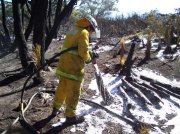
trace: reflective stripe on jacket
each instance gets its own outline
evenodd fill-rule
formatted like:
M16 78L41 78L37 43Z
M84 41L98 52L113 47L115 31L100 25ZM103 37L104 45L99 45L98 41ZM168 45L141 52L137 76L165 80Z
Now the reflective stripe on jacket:
M57 69L56 72L56 74L62 76L73 80L82 81L83 79L83 77L79 77L74 75L62 72L60 69Z
M84 77L84 68L85 62L87 62L91 61L91 58L89 52L89 33L86 29L75 27L73 30L68 33L65 39L64 44L62 50L73 47L77 47L79 49L69 51L60 56L59 62L56 70L56 74L59 76L61 76L74 80L78 81L82 81Z

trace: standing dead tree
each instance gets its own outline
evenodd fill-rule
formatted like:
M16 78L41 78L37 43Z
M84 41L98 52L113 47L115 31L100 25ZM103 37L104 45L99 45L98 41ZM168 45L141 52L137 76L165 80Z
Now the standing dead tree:
M34 19L33 24L34 22L33 37L33 45L35 49L34 52L36 60L36 66L38 67L43 64L44 64L44 55L45 51L44 53L45 41L45 34L46 22L47 14L48 0L36 0L35 3L34 13L35 12L37 13L34 15Z
M27 45L23 31L22 26L23 28L22 23L21 12L22 12L21 8L25 3L25 1L17 0L12 0L13 13L14 21L14 28L15 40L15 44L17 44L19 52L19 54L22 66L25 69L29 69L29 70L31 72L32 70L30 70L31 69L33 68L33 65L32 60L29 53Z
M143 59L148 60L150 59L151 43L152 33L152 32L150 28L147 28L147 37L148 35L147 40L147 48L145 54L145 58Z
M41 66L45 61L44 55L46 50L47 50L55 34L56 34L62 20L68 17L71 13L75 4L77 3L77 0L70 0L67 4L63 4L65 0L57 0L59 1L51 0L52 1L44 0L33 0L29 1L25 0L12 0L13 10L14 24L15 42L17 45L19 50L19 54L21 62L23 69L27 70L30 73L37 69L37 66ZM29 37L32 32L33 39L33 43L32 43L35 49L33 49L34 53L35 61L34 58L30 54L27 43ZM26 3L26 7L25 9L29 12L30 18L26 23L24 23L23 15L24 6ZM56 13L55 14L53 19L51 14L53 12L50 10L55 9ZM52 2L57 4L55 4L55 8L49 7L53 5ZM47 26L48 20L47 22L47 17L49 17L49 27ZM54 20L54 22L51 28L51 22L53 22ZM24 25L28 22L28 26ZM24 29L25 27L25 31L24 33ZM49 13L48 15L46 14Z
M5 8L5 4L4 0L1 0L2 16L2 21L5 34L5 38L7 43L7 45L11 43L10 36L8 29L6 25L6 21Z
M173 34L173 29L172 20L170 19L166 25L165 28L165 33L164 34L166 47L163 53L166 54L173 54L173 52L171 46L172 42L171 42Z
M145 33L147 34L147 44L145 53L145 57L139 62L137 66L141 66L142 65L151 59L151 44L152 46L151 42L152 34L152 30L148 27L147 27L144 32Z
M60 9L63 9L61 10L56 10L56 15L54 21L54 23L48 35L47 36L46 40L45 41L45 51L47 50L55 34L56 32L57 34L57 29L58 29L62 20L69 16L70 16L70 15L72 12L74 6L77 2L77 0L71 0L67 5L65 4L64 8L62 4L61 7L57 7ZM59 2L61 5L62 1L63 0L58 0L58 4Z
M48 4L48 0L36 0L35 2L34 13L37 13L35 14L34 15L34 19L33 24L34 22L33 37L33 57L35 61L35 64L37 69L40 68L41 65L45 64L45 33L47 17L47 10ZM40 79L39 76L40 78L40 73L37 74L38 79Z
M126 80L130 80L131 74L131 69L133 64L135 60L134 58L132 61L133 56L136 43L134 42L132 42L130 50L126 61L122 68L121 72L120 70L120 75L125 75L126 76Z

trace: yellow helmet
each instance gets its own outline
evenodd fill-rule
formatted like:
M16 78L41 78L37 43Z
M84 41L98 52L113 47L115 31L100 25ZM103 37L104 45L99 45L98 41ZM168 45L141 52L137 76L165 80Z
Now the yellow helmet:
M87 27L91 25L94 29L95 33L96 32L98 28L96 20L91 16L89 15L87 16L82 18L76 22L76 25L80 27Z
M91 24L95 31L97 31L98 27L97 22L93 17L89 15L89 16L84 17L91 23Z

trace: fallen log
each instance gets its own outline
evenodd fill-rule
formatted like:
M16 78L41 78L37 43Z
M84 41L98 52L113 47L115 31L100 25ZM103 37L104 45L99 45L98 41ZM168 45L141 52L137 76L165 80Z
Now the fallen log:
M155 80L152 80L152 79L142 75L141 74L140 79L141 79L148 82L153 82Z
M95 76L98 88L99 91L102 97L104 104L109 105L113 102L113 98L108 91L107 88L104 83L102 78L101 73L97 65L97 64L94 65L95 71Z
M180 88L178 87L171 86L170 84L163 83L159 81L155 80L152 79L145 76L140 76L141 79L146 81L152 83L159 85L165 88L170 91L175 92L175 93L180 95Z
M131 112L129 110L129 114L131 114L132 118L132 120L129 119L129 118L119 115L116 113L97 103L89 100L84 99L80 99L80 101L82 101L84 103L89 105L93 107L99 108L106 111L108 113L116 117L121 120L126 122L127 124L131 125L133 129L136 133L141 133L137 130L141 130L139 129L143 127L150 128L152 128L157 127L161 129L162 129L163 126L173 126L171 125L160 125L148 123L142 122L135 118Z
M180 88L178 87L174 87L168 84L159 82L160 81L152 81L153 83L163 87L170 91L175 92L175 93L180 95Z
M174 93L170 91L163 87L153 83L149 83L152 85L158 89L159 89L167 93L168 94L177 98L180 99L180 95Z
M139 89L151 102L152 103L156 105L157 103L158 101L158 103L161 102L163 103L159 95L155 92L154 92L151 90L147 88L142 85L139 84L135 82L130 82L130 84L131 84L135 87Z
M128 82L126 80L122 79L122 84L133 91L144 103L152 105L152 104L144 94L142 93L135 87Z
M148 83L146 87L146 83L145 85L146 81L145 83L136 79L132 79L137 83L134 83L136 86L140 88L142 92L144 91L142 90L146 90L148 93L149 94L150 94L158 100L158 101L163 103L161 99L163 98L156 92L156 88L155 90L154 88L155 91L151 90L151 86L149 85L148 87ZM143 85L143 83L144 83L144 84ZM153 88L153 87L152 86L152 88ZM143 89L141 89L141 88L142 88Z
M126 123L132 126L133 126L137 123L134 123L133 121L126 117L122 116L118 114L113 111L112 111L105 107L97 103L90 100L84 99L80 99L80 101L82 101L84 103L89 105L93 107L100 108L104 110L108 113L120 119L121 120L125 121Z
M119 87L119 89L121 92L123 96L124 102L125 100L126 105L125 109L123 113L124 113L124 115L133 120L133 121L137 124L133 126L133 128L135 131L135 132L139 133L141 132L141 128L145 128L150 129L150 128L159 127L161 130L163 126L166 126L164 125L159 125L148 123L142 122L137 119L136 118L132 113L131 110L132 106L133 106L135 105L131 103L134 103L129 97L123 88L124 87ZM174 125L170 125L168 126L172 126ZM129 105L130 104L132 105Z
M151 90L152 90L158 94L161 98L169 98L170 96L170 95L156 88L151 85L149 85L143 82L142 85L150 89Z
M180 88L178 87L173 87L172 85L172 90L176 92L178 94L180 94Z
M127 94L123 88L124 87L118 87L118 90L122 95L124 102L124 106L123 113L126 115L127 114L129 109L135 106L135 104Z
M120 93L122 93L122 95L127 102L127 104L132 104L133 102L126 92L125 93L125 89L122 87L119 88Z

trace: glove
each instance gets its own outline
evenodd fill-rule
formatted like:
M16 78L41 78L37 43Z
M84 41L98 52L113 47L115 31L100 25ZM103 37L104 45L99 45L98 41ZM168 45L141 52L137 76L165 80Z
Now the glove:
M96 58L99 58L99 56L96 52L92 51L88 52L90 53L91 59L92 64L96 64Z
M90 51L91 60L92 59L99 58L99 56L96 52L92 51Z
M91 60L92 64L96 64L96 58L95 58Z

